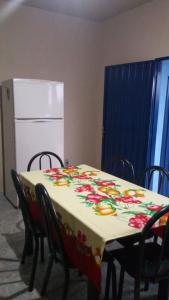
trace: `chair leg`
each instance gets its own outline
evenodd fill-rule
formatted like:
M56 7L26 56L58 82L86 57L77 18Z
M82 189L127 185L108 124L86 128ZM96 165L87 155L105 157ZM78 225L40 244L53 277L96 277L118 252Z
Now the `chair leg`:
M38 258L39 248L39 241L37 237L35 240L35 249L34 253L33 262L32 268L30 281L29 286L29 291L32 291L34 286L34 281L36 270Z
M154 243L156 243L157 245L158 240L158 236L156 235L154 235Z
M149 283L147 282L145 282L144 285L144 291L148 291L149 287Z
M161 300L168 300L169 290L169 279L163 279L165 280L161 280L159 283L158 294L158 299Z
M50 276L53 263L53 259L54 260L52 256L50 256L50 257L47 268L44 279L41 292L41 296L44 296L46 294L46 290L47 286Z
M41 262L44 262L44 239L41 235L40 239L41 251Z
M140 280L135 279L137 280L135 280L134 291L134 300L140 300Z
M120 272L120 277L118 291L117 300L121 300L122 298L123 287L124 277L124 269L122 266Z
M112 269L112 263L110 262L108 262L107 270L106 279L105 293L104 300L108 300L109 296L110 284Z
M25 259L27 254L26 247L26 243L25 243L22 255L21 260L21 264L24 264L25 263Z
M64 279L64 289L62 297L62 300L66 300L67 298L69 283L70 278L69 269L66 267L64 267L65 278Z
M32 255L33 253L33 242L32 233L29 231L31 230L25 229L25 240L24 247L21 260L21 264L24 264L26 256L28 255Z
M114 263L112 263L112 300L116 300L117 298L117 294L116 279L116 271Z

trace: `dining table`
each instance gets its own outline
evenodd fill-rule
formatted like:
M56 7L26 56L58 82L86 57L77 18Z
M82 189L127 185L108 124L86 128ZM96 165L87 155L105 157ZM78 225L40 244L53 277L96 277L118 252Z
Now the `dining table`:
M83 274L87 276L89 284L88 299L98 299L101 290L102 272L101 272L103 253L108 243L120 238L134 235L142 231L143 227L153 214L161 208L169 204L168 198L132 183L119 178L95 168L84 164L59 168L54 168L42 170L36 170L28 172L21 172L20 177L23 184L26 196L29 202L31 212L37 221L41 223L41 216L39 213L39 205L36 198L35 191L35 185L41 183L45 186L52 200L62 226L62 233L65 250L72 264ZM166 281L159 283L159 299L164 300L168 299L168 286ZM155 226L160 226L160 223Z

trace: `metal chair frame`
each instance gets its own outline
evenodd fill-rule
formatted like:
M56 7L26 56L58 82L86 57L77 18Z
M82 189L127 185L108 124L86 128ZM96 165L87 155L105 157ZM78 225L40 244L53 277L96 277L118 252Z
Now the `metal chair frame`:
M42 167L42 159L45 157L47 157L49 161L49 167L52 168L52 162L51 157L52 157L56 158L59 162L61 167L64 167L64 165L60 157L56 154L50 151L44 151L40 152L34 155L30 160L27 167L27 171L30 171L31 169L32 163L33 163L35 159L39 157L39 168L41 171Z
M112 167L112 175L114 175L118 177L118 171L122 171L119 175L119 177L127 180L128 178L125 177L125 175L129 175L129 177L130 181L134 183L135 181L135 173L134 168L132 164L128 159L120 157L114 157L110 164ZM103 261L107 262L108 264L107 272L106 277L105 293L104 300L105 300L109 299L109 295L111 276L113 272L113 277L116 277L114 265L112 262L113 261L112 256L112 251L109 251L105 250L104 252ZM118 239L118 242L123 246L128 247L132 245L138 241L139 235L140 234L136 234L136 235L129 237ZM112 284L112 289L113 299L116 299L116 286L113 281Z
M164 178L167 178L169 181L169 172L165 169L159 166L152 166L147 168L146 168L141 177L139 181L139 186L145 180L145 186L146 188L150 188L152 183L153 174L156 172L160 173L159 174L158 189L158 193L160 193ZM108 299L110 282L111 274L111 269L109 266L109 264L112 259L112 254L111 252L107 252L105 256L108 263L108 266L106 280L105 299ZM140 234L135 234L137 235L126 238L118 239L119 242L125 247L130 247L140 240ZM134 169L129 161L125 159L120 158L116 158L114 162L122 163L124 167L126 163L131 170L131 174L133 174L133 179L134 177ZM153 234L153 232L150 232L148 239L149 238L154 236L154 242L157 242L158 236ZM145 284L144 290L147 291L148 289L148 284L146 281ZM115 299L115 294L114 297Z
M133 164L127 159L125 158L120 157L116 157L114 158L113 158L110 164L112 167L112 174L116 176L117 173L117 176L117 177L128 180L128 178L124 178L129 175L129 177L130 181L134 183L135 181L135 172ZM119 169L122 172L119 174ZM118 174L120 175L118 177Z
M66 300L67 298L70 276L69 272L70 264L67 257L64 249L64 245L62 237L61 229L61 225L59 219L59 218L54 208L50 197L45 187L41 184L37 184L35 187L36 195L41 207L42 211L43 212L46 225L46 231L47 235L50 254L50 256L42 288L41 293L43 296L46 292L47 285L49 280L53 263L53 262L61 264L63 268L65 277L64 280L64 288L62 298L62 300ZM54 233L55 235L53 237L53 230L54 228Z
M133 246L133 249L129 249L125 248L119 249L113 251L112 256L117 259L121 266L119 286L117 299L121 300L124 280L124 276L125 270L131 276L135 279L134 294L134 300L140 300L140 285L141 281L155 283L167 280L169 280L169 217L166 224L164 227L163 237L160 245L153 242L147 242L147 238L148 238L155 223L163 216L169 212L169 205L164 207L159 211L154 214L147 223L141 232L139 244ZM134 260L134 256L136 258L133 262L137 262L132 266L128 263ZM146 271L149 266L150 274ZM149 254L147 250L149 246ZM113 275L111 280L114 280Z
M164 168L163 167L154 165L154 166L147 167L144 171L139 180L139 185L142 185L144 182L144 187L150 189L152 184L153 175L156 173L158 173L159 176L158 181L158 188L157 192L160 193L161 193L161 190L163 182L165 178L169 181L169 172Z
M19 204L22 214L25 227L25 240L24 247L21 260L21 264L24 264L26 256L29 255L33 254L33 260L31 274L29 284L29 291L32 291L34 287L34 282L37 265L38 256L39 252L39 241L40 239L41 253L41 261L44 261L44 241L45 233L37 227L32 217L26 197L23 187L22 183L16 171L15 170L11 170L11 174L14 186L16 190L19 200ZM33 242L35 246L35 249L33 249Z

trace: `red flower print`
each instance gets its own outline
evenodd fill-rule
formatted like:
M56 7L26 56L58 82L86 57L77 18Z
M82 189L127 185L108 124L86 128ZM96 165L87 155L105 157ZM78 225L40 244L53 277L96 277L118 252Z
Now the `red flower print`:
M44 170L44 173L51 173L55 172L56 173L60 171L60 169L58 168L52 168L50 169Z
M91 177L83 175L75 175L77 176L72 176L73 178L78 179L83 179L81 180L85 179L83 180L93 179Z
M54 174L50 176L52 179L59 179L63 177L67 177L65 175L59 174Z
M138 204L142 203L142 201L135 199L131 199L133 200L129 203Z
M162 209L162 206L158 205L151 205L147 206L147 209L151 211L158 211Z
M113 200L129 204L138 204L143 203L141 201L133 198L134 197L127 196L123 196L121 197L117 197L113 199Z
M94 190L92 186L90 185L84 185L75 189L76 192L82 192L86 191L91 192Z
M105 187L110 186L114 186L115 184L115 183L110 181L104 180L96 180L95 183L99 186L104 186Z
M130 201L130 199L134 199L132 197L128 196L122 196L120 197L115 197L113 200L117 201L122 202L125 200L126 202L126 200Z
M88 194L86 198L86 201L88 201L96 204L100 202L102 198L104 200L105 199L109 199L107 198L109 197L98 194Z
M129 219L129 223L128 225L135 228L142 228L148 221L150 217L149 217L144 214L136 214L135 217L133 217Z
M144 223L145 221L145 223L149 220L149 216L148 216L145 214L136 214L135 217L143 220Z
M129 226L131 227L138 228L142 228L144 224L141 219L137 218L139 219L135 218L130 218L129 221Z

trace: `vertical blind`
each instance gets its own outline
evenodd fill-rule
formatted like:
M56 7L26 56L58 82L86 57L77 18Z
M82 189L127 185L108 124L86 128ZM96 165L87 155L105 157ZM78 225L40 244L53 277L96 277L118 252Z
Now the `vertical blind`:
M102 158L102 169L107 172L111 173L111 161L113 157L121 156L130 160L135 167L136 177L138 177L152 158L152 153L149 149L153 142L152 135L154 128L153 117L155 110L155 97L153 97L153 89L156 70L156 61L150 61L125 64L121 65L109 66L105 68L105 78L104 101L103 126Z

